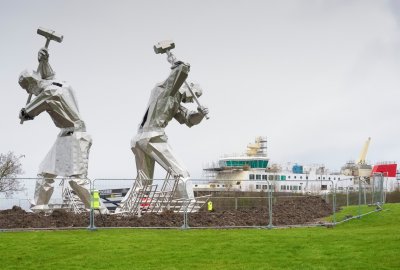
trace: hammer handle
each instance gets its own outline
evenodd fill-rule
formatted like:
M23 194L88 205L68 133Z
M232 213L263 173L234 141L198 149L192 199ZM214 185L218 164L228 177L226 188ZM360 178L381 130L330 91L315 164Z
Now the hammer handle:
M45 48L47 49L49 45L51 39L49 38L46 39Z

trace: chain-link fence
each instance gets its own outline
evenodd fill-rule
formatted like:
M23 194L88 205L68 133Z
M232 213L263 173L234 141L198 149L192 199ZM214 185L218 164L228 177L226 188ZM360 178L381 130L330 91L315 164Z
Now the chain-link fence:
M307 226L324 225L331 226L382 209L384 202L390 200L390 202L400 201L399 191L388 193L385 187L386 175L376 174L367 179L355 179L351 186L348 179L337 181L325 181L320 183L322 190L311 192L297 182L289 180L281 181L255 181L248 183L245 191L243 181L229 180L208 181L204 180L190 180L186 183L173 178L149 180L143 179L102 179L88 180L86 186L92 195L91 208L89 209L82 204L69 184L70 178L56 178L53 184L54 192L45 211L36 212L31 210L34 196L36 178L19 179L25 190L15 193L12 198L0 197L0 229L39 228L87 228L91 229L121 227L162 228L221 228L248 227L269 228L287 226ZM178 195L191 186L194 192L194 198L183 198Z

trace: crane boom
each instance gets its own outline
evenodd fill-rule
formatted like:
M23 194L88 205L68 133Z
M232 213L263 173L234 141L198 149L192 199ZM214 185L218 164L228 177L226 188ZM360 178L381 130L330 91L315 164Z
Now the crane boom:
M371 139L369 136L367 140L364 145L364 146L361 151L359 158L357 161L357 164L365 164L366 162L366 157L368 150L368 149Z

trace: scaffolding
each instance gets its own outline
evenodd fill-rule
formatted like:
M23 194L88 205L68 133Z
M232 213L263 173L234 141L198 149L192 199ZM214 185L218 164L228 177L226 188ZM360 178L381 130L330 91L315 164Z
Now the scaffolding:
M181 198L174 198L175 193L180 179L179 177L172 177L171 171L168 172L161 185L157 184L154 184L152 179L148 179L146 175L140 170L138 173L139 178L134 181L133 185L126 198L121 204L117 212L122 214L140 216L145 213L160 213L168 210L173 212L184 213L196 212L208 201L208 196L198 197L193 199Z
M62 188L62 203L59 207L53 206L53 209L59 208L64 209L70 210L76 214L79 214L87 211L83 203L80 199L75 193L69 186L70 185L65 185L65 178L63 178L60 183L60 185Z

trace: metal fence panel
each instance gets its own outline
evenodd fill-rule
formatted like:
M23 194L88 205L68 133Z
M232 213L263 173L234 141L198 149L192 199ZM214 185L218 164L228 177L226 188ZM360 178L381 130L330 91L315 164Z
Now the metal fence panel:
M350 189L341 183L324 183L325 189L318 194L306 192L299 187L295 188L295 183L286 179L286 189L277 188L276 182L266 180L256 183L250 191L242 191L235 180L220 180L212 182L204 180L190 180L189 184L193 185L195 192L195 200L181 199L175 197L173 191L183 182L177 182L173 179L138 180L134 179L96 179L91 182L91 192L98 191L101 203L109 208L110 214L101 214L92 204L92 209L84 209L79 202L74 206L71 202L72 193L67 179L57 178L54 184L54 192L50 202L50 210L44 213L31 213L29 203L33 200L36 178L20 178L21 183L25 186L25 190L7 198L0 196L0 230L24 228L87 228L91 229L111 227L181 228L204 228L259 227L268 228L286 226L332 225L355 218L360 218L364 215L382 209L385 200L400 201L400 192L386 193L385 188L386 176L377 174L370 178L355 180L357 185ZM131 196L129 208L116 211L132 186L136 191L135 196ZM76 211L77 204L80 210Z
M68 184L68 178L55 178L53 185L54 190L49 202L48 207L39 213L32 213L31 206L34 201L34 196L36 181L40 178L17 178L20 183L24 187L23 191L13 194L11 198L0 195L0 229L17 229L24 228L28 229L47 228L66 228L86 227L89 223L89 214L83 208L79 215L75 215L74 210L76 206L72 204L71 196L75 196ZM77 203L82 206L84 204Z

